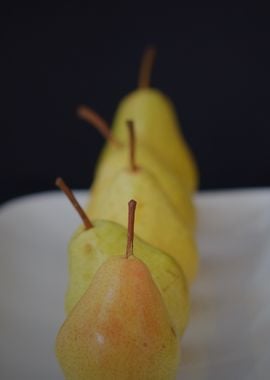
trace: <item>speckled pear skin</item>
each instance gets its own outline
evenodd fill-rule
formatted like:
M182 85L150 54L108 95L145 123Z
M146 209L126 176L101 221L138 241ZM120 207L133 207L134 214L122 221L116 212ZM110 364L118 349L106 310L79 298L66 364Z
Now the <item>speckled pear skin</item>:
M77 229L70 241L68 249L69 275L68 286L65 299L65 308L68 315L73 308L87 289L99 267L110 257L119 255L119 252L124 252L126 244L127 229L118 224L113 222L100 220L93 222L94 227L90 229L85 229L82 225ZM172 324L178 336L181 337L188 323L190 306L189 301L189 291L185 277L180 267L175 260L165 253L151 246L142 240L135 236L133 245L135 256L144 262L150 271L153 279L161 294Z
M198 269L198 254L196 244L192 232L187 228L170 201L166 195L160 188L158 183L155 178L145 169L141 169L136 171L123 170L114 177L109 186L105 189L92 195L90 204L86 211L94 219L101 219L113 221L125 227L126 219L126 210L125 206L130 199L137 199L136 224L135 234L139 237L153 246L165 252L175 259L182 269L189 283L195 279Z
M56 340L56 354L65 376L66 380L154 380L175 380L180 357L178 340L160 293L155 284L147 267L138 259L132 256L127 259L123 257L112 257L105 261L96 273L88 289L69 315L60 330Z
M132 120L136 128L136 136L139 144L143 144L147 149L158 157L161 162L178 176L185 186L188 191L193 192L198 188L199 176L197 167L193 155L188 146L181 131L175 108L169 98L160 91L153 88L144 88L135 90L129 94L120 102L115 115L112 126L112 130L114 137L123 142L127 141L126 124L126 120ZM102 163L114 148L109 144L107 144L99 160L98 165L102 165Z
M183 179L178 176L169 168L154 154L144 147L142 143L136 143L136 165L146 169L154 176L158 182L160 187L168 197L188 228L194 231L196 224L196 217L195 208L192 201L192 194L186 190ZM120 171L129 167L129 147L127 143L121 147L115 147L111 150L111 154L107 158L102 161L102 165L98 165L95 175L95 178L91 188L91 194L95 196L95 192L103 191L103 189L108 187L113 177ZM125 132L128 134L127 127Z

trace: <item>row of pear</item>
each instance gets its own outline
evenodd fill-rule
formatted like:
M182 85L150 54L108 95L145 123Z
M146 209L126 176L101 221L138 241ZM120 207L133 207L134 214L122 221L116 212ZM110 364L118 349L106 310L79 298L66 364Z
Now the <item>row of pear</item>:
M119 105L111 130L103 119L86 106L79 107L79 115L94 124L108 139L98 163L85 214L61 179L58 184L68 195L84 219L84 225L78 228L69 244L69 279L65 302L67 318L58 335L56 347L57 356L67 379L74 380L115 378L120 379L174 379L179 360L179 349L177 341L183 334L188 322L189 312L189 286L195 278L198 268L198 256L194 233L196 226L196 215L192 197L198 185L198 173L194 159L180 131L178 120L172 104L168 98L159 91L149 87L149 79L155 50L148 49L143 59L138 89L127 96ZM157 319L160 324L155 334L144 329L143 338L140 324L155 325ZM134 353L124 364L121 360L124 347ZM137 287L143 293L132 296L138 277L146 284ZM129 211L134 223L127 223L127 203L133 206L133 213ZM127 240L132 247L132 254L123 255ZM141 339L145 352L137 352L138 344L133 342ZM129 199L136 199L137 205L134 237L134 224L135 202ZM124 295L130 300L120 309ZM132 309L134 314L127 319L123 311L129 313ZM126 275L122 281L125 271L132 280L130 287ZM123 264L123 257L128 258L131 265ZM125 342L122 347L120 334ZM150 296L146 303L145 294ZM113 342L116 334L118 342ZM136 369L131 370L136 363Z

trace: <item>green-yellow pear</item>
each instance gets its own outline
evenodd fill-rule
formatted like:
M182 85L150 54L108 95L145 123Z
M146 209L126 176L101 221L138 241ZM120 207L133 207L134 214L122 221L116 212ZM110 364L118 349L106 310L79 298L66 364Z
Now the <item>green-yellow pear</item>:
M69 273L68 286L65 298L65 307L67 314L70 312L88 288L96 272L103 263L110 257L115 256L124 251L126 243L127 229L118 224L110 221L99 220L91 222L84 214L83 220L88 226L83 225L78 228L69 242L68 253L68 259ZM134 235L134 253L137 258L143 261L150 271L153 279L161 294L170 317L173 326L178 336L181 337L187 325L189 316L189 292L185 277L180 267L175 260L165 253L151 246ZM75 197L62 179L57 179L57 186L61 188L71 200L73 204ZM78 203L75 203L77 210L79 209Z
M114 139L122 142L126 142L126 132L125 130L126 120L133 120L136 126L136 131L138 139L138 144L142 144L153 154L157 155L164 164L178 176L183 182L188 190L193 191L197 189L198 185L198 170L193 155L188 146L181 131L179 122L175 108L170 99L159 90L149 87L149 80L153 56L153 50L149 49L146 53L143 60L139 83L139 88L127 95L119 104L112 125L112 135ZM98 165L101 165L111 151L111 146L107 144L102 154Z
M89 287L69 315L60 330L56 339L56 354L61 367L67 380L166 380L175 380L180 357L178 340L160 293L153 280L150 272L142 261L133 256L131 222L128 229L128 241L126 255L111 257L104 262L96 273Z
M140 143L131 144L129 140L128 143L116 146L114 143L113 145L110 156L99 165L98 165L92 185L91 190L92 195L95 196L94 193L108 187L111 180L119 170L126 168L130 150L133 145L136 150L136 162L139 167L143 167L152 173L158 181L161 188L166 194L185 223L190 230L194 230L196 222L195 208L192 201L192 196L185 188L181 179L168 170L161 160L160 160ZM136 131L132 121L127 121L127 135L136 140ZM84 107L80 109L80 110L91 115L91 110Z
M69 313L88 287L95 273L104 261L108 258L119 254L125 245L126 229L117 223L99 220L93 222L94 228L88 229L81 227L76 231L69 244L69 281L65 301L66 311ZM189 292L185 277L180 267L173 258L160 250L151 246L142 240L135 236L134 239L134 254L147 266L151 273L153 279L161 294L171 319L173 325L178 336L182 336L187 325L189 316Z
M134 159L134 154L130 155L130 164L125 168L119 171L105 188L93 193L86 211L93 219L103 219L113 221L125 226L125 204L132 198L137 199L138 203L136 231L136 235L152 245L171 255L180 264L189 283L193 281L197 273L198 265L198 254L193 234L177 212L173 204L161 187L159 183L152 173L143 167L139 167ZM133 152L133 148L129 151Z
M172 102L162 93L159 90L151 88L138 89L127 95L121 102L116 112L112 126L113 136L121 141L125 139L125 124L127 119L133 120L135 124L138 138L138 143L143 143L151 152L159 157L161 161L180 177L188 190L192 192L198 188L198 171L192 154L180 130L180 125Z

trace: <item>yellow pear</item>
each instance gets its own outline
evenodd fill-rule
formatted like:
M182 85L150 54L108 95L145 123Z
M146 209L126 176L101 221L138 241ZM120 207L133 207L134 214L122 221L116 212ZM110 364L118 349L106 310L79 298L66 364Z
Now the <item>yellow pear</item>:
M181 178L187 189L192 192L198 188L198 173L194 158L180 130L180 124L177 117L175 109L171 101L162 93L159 90L151 88L144 88L138 89L129 94L123 99L119 105L114 118L112 126L113 136L121 141L125 141L125 124L127 119L133 120L136 127L136 131L139 144L143 143L149 151L158 156L163 163Z
M196 275L198 267L198 257L196 245L192 233L186 226L165 193L161 189L158 182L154 176L144 168L137 168L132 167L121 170L117 173L107 187L93 194L86 212L94 219L103 219L113 221L125 226L125 206L131 197L138 200L136 235L152 245L171 255L178 263L181 267L189 283L193 281Z
M78 228L70 242L68 251L69 257L69 280L65 300L65 304L66 312L69 313L88 287L94 275L103 262L109 257L117 255L125 248L126 229L117 223L99 220L93 222L93 228L87 230L82 226ZM173 258L160 250L151 246L142 240L135 236L134 239L134 254L147 266L151 273L153 279L161 294L171 319L173 325L178 336L182 336L187 325L189 316L189 292L185 277L180 267Z
M168 197L188 228L194 230L196 222L195 208L192 202L192 198L189 192L185 188L181 179L168 170L161 160L160 160L140 143L140 144L134 141L133 144L129 142L113 149L111 152L110 156L99 165L96 171L94 180L92 184L91 192L94 197L96 192L108 187L110 182L117 172L127 167L132 145L136 151L136 163L138 167L146 168L158 181L161 188ZM130 135L130 139L134 138L136 141L136 132L132 121L127 121L127 135Z
M83 225L78 228L69 242L68 253L68 259L69 273L68 286L65 298L65 308L67 313L71 313L70 312L88 288L91 281L96 272L103 263L110 257L117 255L125 250L127 229L116 223L102 220L92 221L88 220L87 226ZM134 235L134 252L136 257L144 262L150 271L153 279L161 294L169 314L173 326L178 336L181 337L187 325L189 316L189 293L185 277L180 267L175 260L165 253L151 246ZM62 179L57 179L57 186L61 188L72 201L73 205L75 197ZM84 215L84 222L87 217ZM76 206L78 211L78 202Z
M157 155L163 163L180 177L188 190L193 191L197 189L199 180L197 167L192 153L183 135L176 111L174 106L169 98L159 90L149 87L151 71L155 54L155 50L151 48L146 50L142 60L139 78L139 88L129 94L121 100L115 114L112 126L112 135L114 139L124 142L126 139L125 126L126 120L133 120L136 126L136 130L139 144L143 143L152 153ZM108 144L103 154L103 160L106 156L106 149L109 153L110 148Z
M170 99L159 90L149 87L150 76L155 54L155 49L148 49L143 57L139 78L139 88L127 95L120 102L115 114L111 131L105 122L101 117L94 113L90 116L84 106L79 109L79 116L98 126L100 130L112 143L106 145L102 152L98 161L97 168L102 165L105 160L109 160L117 145L125 144L127 140L126 125L126 120L133 120L136 126L136 132L138 140L138 146L144 146L152 155L157 157L158 162L162 162L164 167L175 174L185 186L187 190L192 192L197 189L199 180L198 169L192 153L183 135L175 108Z
M61 367L67 380L159 380L172 380L176 378L176 373L180 358L178 340L160 293L153 280L150 272L142 261L133 256L132 244L133 240L133 233L130 220L128 231L128 240L126 255L111 257L104 262L96 273L89 287L69 315L60 330L56 339L56 354ZM133 200L133 211L135 206Z

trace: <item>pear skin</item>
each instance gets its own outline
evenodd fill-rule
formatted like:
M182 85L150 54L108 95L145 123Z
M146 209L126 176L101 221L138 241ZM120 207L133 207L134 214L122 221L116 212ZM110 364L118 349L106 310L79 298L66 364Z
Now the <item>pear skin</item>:
M68 286L65 298L65 308L68 315L88 288L96 272L103 263L110 257L115 256L124 251L126 243L127 229L113 222L99 220L93 222L93 228L87 229L83 226L79 227L71 239L68 247L69 279ZM173 258L158 249L151 246L135 236L134 239L134 254L147 266L151 273L153 279L161 294L167 310L170 316L171 322L178 336L182 336L187 325L189 317L189 292L185 277L180 267Z
M160 189L159 184L153 176L146 169L140 169L133 171L127 169L120 172L116 175L107 188L94 194L91 199L87 212L94 219L103 219L115 222L125 226L126 222L126 217L125 206L130 199L137 199L138 203L136 217L137 222L135 231L136 235L153 246L158 248L173 257L181 267L189 283L193 281L196 276L198 268L198 254L196 245L192 234L181 219L164 192Z
M120 103L117 109L112 126L113 137L122 142L126 141L126 120L133 120L136 126L136 131L138 140L138 144L142 144L154 154L158 156L163 163L180 177L188 190L192 192L197 189L199 180L198 171L194 158L181 132L179 123L174 106L170 100L163 93L156 89L149 88L138 89L127 95ZM108 144L102 155L101 162L112 149Z
M132 256L127 258L123 257L112 257L105 261L96 273L89 287L67 318L59 332L56 341L56 355L67 380L158 380L171 380L175 379L180 356L177 336L173 328L168 314L159 291L156 286L147 267L138 259Z

